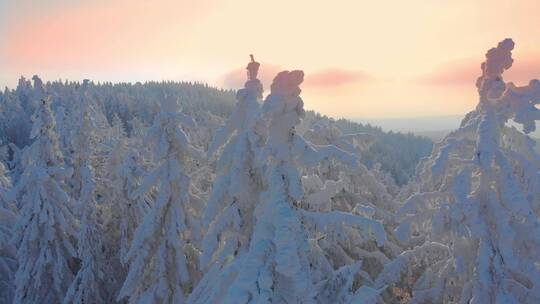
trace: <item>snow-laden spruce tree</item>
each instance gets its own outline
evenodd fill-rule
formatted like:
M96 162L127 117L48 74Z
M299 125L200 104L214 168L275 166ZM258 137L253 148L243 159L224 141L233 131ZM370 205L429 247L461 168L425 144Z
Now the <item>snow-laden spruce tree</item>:
M163 100L162 109L147 134L147 142L154 145L155 160L159 162L158 167L144 178L142 184L132 197L142 196L154 186L158 185L158 193L155 203L135 232L131 247L127 254L129 265L129 272L117 299L129 297L129 303L184 303L185 298L197 276L196 270L198 253L190 241L200 233L194 212L194 202L190 200L190 180L186 173L185 165L188 157L200 158L202 152L191 146L180 125L194 127L194 121L178 111L178 104L174 99Z
M413 303L540 303L540 234L538 185L540 185L540 157L534 152L531 139L525 134L535 130L535 120L540 119L540 111L534 106L540 103L540 81L532 80L527 86L519 87L503 81L502 74L514 63L511 55L514 45L513 40L505 39L486 53L486 60L482 65L482 74L477 83L480 100L478 106L464 118L459 128L434 147L433 153L418 166L417 193L411 196L399 210L398 215L401 224L396 230L396 236L411 247L388 265L377 281L381 285L392 284L411 293ZM505 124L511 120L522 125L524 134Z
M308 234L302 223L303 219L309 218L316 222L332 221L330 214L316 214L303 213L299 210L300 200L304 194L298 169L300 165L312 166L329 157L334 157L352 166L356 165L355 157L333 146L322 146L316 149L304 141L302 137L295 133L295 128L304 114L303 102L299 95L301 91L299 87L303 80L303 71L283 71L276 76L271 86L271 94L266 98L262 111L268 123L268 135L265 147L255 158L266 164L263 178L266 188L255 208L255 222L248 250L245 254L234 257L241 269L236 276L230 278L230 282L222 301L224 303L308 303L315 301L316 292L314 283L320 279L312 275L312 252L308 239Z
M385 188L366 167L361 164L351 167L332 159L325 159L314 169L304 170L312 173L302 177L302 183L306 193L301 201L303 220L309 231L312 250L320 255L312 264L316 264L320 281L317 285L316 299L318 303L348 303L359 301L367 303L378 301L380 290L374 289L374 279L390 259L401 252L400 248L385 238L386 230L391 233L393 225L392 207L393 201ZM304 133L305 137L318 145L334 145L359 157L361 152L369 146L373 138L366 134L356 134L344 135L335 127L318 123Z
M11 182L5 174L5 166L0 161L0 304L8 304L12 303L15 289L14 286L14 278L17 265L16 252L16 248L11 242L13 231L12 232L16 219L16 215L14 205L8 202L5 198L6 193L11 187Z
M331 159L322 161L314 170L306 170L311 173L301 178L306 194L302 200L302 205L305 210L312 211L334 213L347 213L351 221L344 221L325 227L312 226L306 221L313 234L313 238L318 240L317 244L324 252L335 269L347 265L351 265L358 261L362 261L361 269L369 275L370 279L362 278L364 285L373 285L372 279L376 278L378 274L392 257L400 253L402 249L390 238L381 246L369 235L369 229L354 224L354 218L359 222L370 220L379 221L391 238L393 229L396 225L393 214L396 204L384 185L375 176L368 168L361 164L353 168ZM307 140L318 145L334 145L360 158L362 152L369 148L374 139L372 135L361 133L343 135L339 129L332 125L319 122L303 134ZM356 279L356 286L361 285Z
M131 246L131 243L137 227L141 224L150 207L151 198L147 195L133 196L139 187L142 179L146 173L148 165L137 150L138 144L134 145L122 136L114 136L114 139L110 140L108 150L106 165L108 172L106 176L107 184L106 186L107 192L104 197L104 201L108 208L109 216L107 219L107 234L110 244L114 247L111 254L115 255L119 262L124 266L128 266L127 254Z
M259 116L260 104L262 100L262 85L255 75L246 82L245 88L238 91L235 110L224 126L217 132L208 152L210 158L222 145L227 144L217 163L216 176L211 195L203 216L203 223L207 231L203 240L201 260L201 266L207 268L214 260L223 265L224 259L241 249L245 249L249 244L249 239L253 228L252 215L258 196L262 189L260 177L260 170L255 163L255 156L264 142L264 138L257 129L260 125ZM251 66L258 63L252 61Z
M257 76L259 64L253 60L247 66L248 78L244 88L237 91L237 103L234 111L223 127L218 130L209 148L209 157L213 157L221 147L225 145L216 166L216 175L210 196L203 215L203 226L206 231L201 248L200 267L204 270L205 274L190 297L190 302L197 303L215 303L219 302L226 287L230 284L230 278L235 276L239 270L237 263L230 263L235 256L243 253L247 250L253 230L254 220L254 210L260 194L263 190L261 179L261 171L255 159L264 143L264 125L260 119L260 104L262 100L262 85Z
M82 114L81 126L75 140L75 150L76 148L75 156L76 162L79 166L78 171L80 190L76 207L80 216L80 221L79 230L77 235L78 243L77 251L80 262L80 267L65 296L63 303L101 303L110 302L112 298L110 290L111 282L114 278L107 277L111 273L105 270L109 264L104 254L104 248L102 239L103 235L103 230L99 216L99 209L96 202L95 183L94 170L91 164L92 152L93 136L89 109L87 108Z
M71 179L70 183L72 186L73 198L80 201L79 196L83 193L82 189L83 185L83 171L86 171L88 166L92 166L92 162L96 156L97 138L95 121L93 117L95 112L91 104L85 103L84 104L80 104L75 113L78 121L76 130L73 132L70 145L71 151L71 163L74 168L74 173ZM81 211L84 209L78 209Z
M136 229L142 222L150 207L149 200L146 196L132 196L140 185L140 181L144 173L143 167L139 163L139 154L135 151L129 151L125 156L120 166L116 168L117 179L113 183L119 192L117 196L117 205L120 224L118 228L120 233L120 248L119 252L121 261L124 265L128 264L127 254L130 248Z
M25 169L19 181L11 191L11 198L20 197L18 205L22 208L15 227L14 240L17 247L18 268L15 278L16 293L14 303L61 303L73 277L73 259L76 255L75 249L72 242L74 233L73 225L74 221L70 208L71 200L64 190L65 186L64 181L71 176L73 170L64 168L63 158L58 146L57 136L54 131L55 122L47 99L42 99L34 117L34 123L31 133L34 143L24 152L23 159Z
M103 254L107 261L106 275L112 279L107 286L116 296L126 278L128 269L127 252L129 251L135 230L141 222L149 206L147 196L132 197L133 192L139 187L141 179L147 171L140 157L139 148L139 143L127 138L121 120L114 114L111 128L106 131L106 135L100 145L102 154L100 164L102 168L102 177L96 179L96 194L99 198L99 202L101 226L103 236L102 241L104 249Z

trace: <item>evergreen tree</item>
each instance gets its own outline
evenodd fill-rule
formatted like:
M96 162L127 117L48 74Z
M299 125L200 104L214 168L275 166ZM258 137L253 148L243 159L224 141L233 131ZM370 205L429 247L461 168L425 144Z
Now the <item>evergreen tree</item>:
M166 100L162 106L162 110L156 118L147 135L148 142L154 143L155 158L159 163L158 167L143 179L143 183L133 196L136 197L144 194L152 187L157 184L159 188L155 203L135 232L131 247L127 254L129 262L129 272L117 298L121 299L129 296L129 303L184 303L185 298L197 276L196 269L197 251L192 245L190 240L198 234L196 221L193 211L194 207L190 199L190 181L186 173L186 158L191 157L200 157L202 153L190 145L187 137L179 125L194 127L194 121L189 117L179 113L176 102L171 100Z
M5 199L6 194L9 190L11 186L11 182L5 174L5 166L0 162L0 304L8 304L12 303L15 289L14 286L14 278L17 267L16 249L11 242L13 231L13 227L15 223L16 219L15 207Z
M213 303L219 302L224 292L223 288L228 282L230 277L235 275L239 270L235 264L229 265L230 260L247 250L253 230L255 205L262 190L261 177L261 169L256 162L255 158L264 143L264 126L260 120L260 104L262 97L262 83L256 78L259 64L253 61L248 65L247 70L252 72L244 88L239 90L237 94L237 103L234 111L223 127L218 130L209 148L208 154L212 157L222 146L226 144L217 163L216 175L211 194L203 215L203 225L207 230L202 243L202 253L199 266L207 272L191 296L189 301L200 303L206 302ZM218 274L227 272L227 277Z
M265 163L264 182L267 187L255 209L255 222L248 251L244 254L236 257L240 269L236 277L232 278L223 301L225 303L272 302L281 303L308 303L314 301L314 282L310 262L310 248L307 238L307 233L301 222L301 215L298 211L299 202L303 195L303 191L298 170L300 164L311 166L318 164L323 158L334 157L355 166L355 158L333 146L325 146L316 150L294 131L304 113L302 100L299 96L300 92L299 85L303 80L303 71L283 71L276 76L271 87L271 93L266 99L262 109L264 117L268 120L268 135L265 148L255 158Z
M527 86L519 87L503 81L502 74L514 63L511 55L514 45L513 40L505 39L486 53L486 60L482 65L482 74L477 83L480 100L475 110L466 115L459 129L448 136L434 148L433 154L419 165L417 188L419 192L408 199L398 213L401 224L396 231L398 238L411 247L386 267L378 281L380 285L397 284L410 289L415 303L433 302L486 303L535 303L540 301L540 272L538 268L540 261L540 234L538 185L540 181L540 159L532 150L531 141L526 134L535 130L535 120L540 119L540 111L534 106L540 103L540 82L534 79ZM510 119L522 125L524 134L505 125ZM412 286L402 283L405 281L415 282Z
M81 217L78 235L78 257L81 262L81 266L70 286L64 299L63 303L106 303L113 299L108 292L111 285L112 278L106 276L111 273L104 270L109 264L104 256L103 231L99 217L99 209L95 200L95 179L91 159L93 157L92 148L92 140L94 136L92 130L90 114L88 107L83 113L81 127L77 135L75 157L79 166L78 172L80 191L77 206Z
M74 221L70 208L71 200L65 189L64 180L73 174L71 169L66 169L63 165L63 158L58 146L57 136L54 130L55 123L47 99L42 99L35 115L31 136L35 142L24 152L23 159L26 168L17 185L13 188L11 197L21 197L19 204L22 209L15 228L14 238L17 248L18 268L15 278L16 293L14 303L60 303L73 278L73 263L76 253L72 242L74 233L73 225Z

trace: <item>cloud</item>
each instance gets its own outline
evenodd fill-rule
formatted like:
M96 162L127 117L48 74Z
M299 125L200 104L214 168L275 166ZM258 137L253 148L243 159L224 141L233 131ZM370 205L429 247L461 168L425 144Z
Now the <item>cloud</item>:
M308 73L304 82L305 86L315 87L322 88L331 88L358 82L363 81L369 80L370 78L367 74L361 71L353 70L348 70L337 68L331 68L319 71L316 71L312 73Z
M204 13L208 0L188 4L170 0L164 0L158 5L152 5L143 1L139 2L119 0L110 1L78 2L59 4L49 7L32 8L31 12L15 12L6 28L2 51L7 63L14 66L36 69L49 68L61 70L72 70L91 69L103 66L110 68L122 66L128 68L145 60L152 63L159 59L165 49L179 39L178 30L187 30L190 23Z
M481 75L481 60L467 59L463 59L457 61L449 62L436 69L431 73L417 78L417 81L423 84L452 87L461 86L474 86L477 78ZM540 57L532 55L517 57L514 54L514 62L511 68L504 72L503 76L506 81L511 81L517 84L526 84L531 79L540 78Z
M242 88L247 79L247 72L245 67L241 67L228 72L221 77L221 83L225 88L229 88L234 89ZM258 76L262 83L265 88L269 87L275 75L284 69L278 65L265 63L261 63Z
M480 62L468 59L446 63L442 65L429 74L421 76L417 80L422 84L441 86L467 86L474 85L476 79L481 73Z
M366 73L360 71L348 70L337 68L330 68L322 70L317 70L312 72L306 71L305 81L302 86L306 87L326 89L338 87L349 84L367 80L370 78ZM239 68L226 73L221 79L222 85L227 88L241 88L246 80L246 72L245 68ZM274 64L261 63L259 74L259 78L265 87L269 87L277 73L286 69Z

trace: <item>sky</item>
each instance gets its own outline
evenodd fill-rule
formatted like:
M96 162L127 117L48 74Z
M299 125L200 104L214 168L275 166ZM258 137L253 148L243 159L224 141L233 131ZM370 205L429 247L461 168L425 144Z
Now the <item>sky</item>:
M478 100L474 84L486 51L506 37L513 38L516 43L513 68L505 74L505 80L525 85L530 78L540 78L540 24L538 0L455 0L361 1L275 0L269 1L247 0L196 0L127 1L123 0L84 0L14 1L0 0L0 86L13 87L21 75L28 77L37 74L45 80L58 79L108 81L178 80L201 81L216 86L236 89L243 85L246 65L252 53L261 64L260 77L267 91L274 75L281 70L302 69L306 74L302 95L307 109L313 109L329 116L351 118L386 118L461 115L474 108Z

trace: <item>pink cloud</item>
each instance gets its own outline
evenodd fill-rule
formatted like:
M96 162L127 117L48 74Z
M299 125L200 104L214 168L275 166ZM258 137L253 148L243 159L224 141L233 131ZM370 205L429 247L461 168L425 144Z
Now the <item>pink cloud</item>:
M348 70L337 68L324 69L326 70L316 71L312 73L308 73L304 82L305 86L315 87L322 88L331 88L367 80L370 78L366 73L360 71L352 70Z
M123 0L109 1L83 2L71 5L61 5L45 9L41 12L33 12L26 15L14 16L11 23L7 28L2 51L7 63L18 68L30 68L34 69L49 68L64 70L73 70L88 69L104 66L108 68L131 67L133 63L139 63L142 59L152 62L159 58L159 42L179 39L172 30L186 26L204 11L203 7L209 4L205 0L190 5L171 0L162 1L159 6L149 3Z
M433 72L418 79L420 83L439 86L474 86L476 79L481 75L480 60L464 59L462 60L448 63L440 67ZM525 84L531 79L540 78L540 57L529 55L523 58L516 58L514 55L514 62L512 67L507 71L503 75L506 81L511 81L517 84Z
M315 88L333 88L369 79L369 77L364 72L347 70L336 68L331 68L323 70L315 71L311 73L307 70L303 86ZM222 78L222 83L225 88L241 88L246 80L246 72L245 68L239 68L226 73ZM281 71L286 70L278 65L261 63L259 74L259 78L265 87L269 87L274 77Z
M242 67L230 71L221 77L221 81L223 86L227 88L235 89L242 88L247 79L246 72L246 68ZM258 76L262 83L265 88L269 87L275 75L284 69L278 65L263 63L261 63Z

